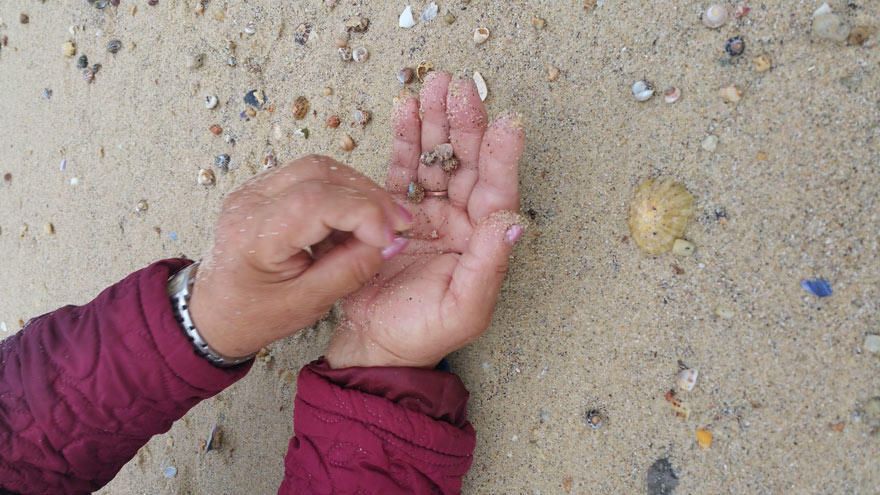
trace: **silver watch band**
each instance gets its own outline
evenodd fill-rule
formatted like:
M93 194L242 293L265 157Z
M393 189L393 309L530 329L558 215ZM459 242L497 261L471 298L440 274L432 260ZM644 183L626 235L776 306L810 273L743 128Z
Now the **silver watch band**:
M238 358L230 358L222 355L210 347L200 334L193 321L189 311L189 301L192 294L191 290L199 263L197 262L188 266L171 277L167 285L167 292L171 301L173 313L177 321L197 352L211 363L219 367L230 367L238 365L252 359L254 355Z

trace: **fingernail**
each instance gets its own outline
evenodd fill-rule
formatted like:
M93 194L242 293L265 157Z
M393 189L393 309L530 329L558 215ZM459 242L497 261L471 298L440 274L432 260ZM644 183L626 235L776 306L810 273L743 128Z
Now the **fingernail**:
M402 252L408 244L409 240L407 238L399 237L395 237L390 246L388 246L381 251L382 258L385 260L389 260Z
M406 208L401 205L397 204L397 206L401 219L406 223L411 225L414 221L414 217Z
M524 231L523 227L515 224L507 229L505 236L506 242L511 245L515 245L521 237Z

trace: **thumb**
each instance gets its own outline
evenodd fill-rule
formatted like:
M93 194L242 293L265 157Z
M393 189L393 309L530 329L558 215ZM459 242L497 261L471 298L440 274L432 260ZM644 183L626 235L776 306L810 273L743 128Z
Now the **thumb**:
M512 211L499 211L485 218L477 225L471 237L466 251L461 255L458 264L453 272L448 295L454 304L452 314L468 322L469 327L479 326L474 330L480 334L488 326L495 306L496 300L508 268L509 258L514 246L524 231L522 218ZM470 338L478 337L471 334Z
M381 249L370 245L352 236L343 242L333 247L316 261L298 278L297 282L313 291L313 301L322 307L331 305L341 298L359 289L378 273L383 261Z

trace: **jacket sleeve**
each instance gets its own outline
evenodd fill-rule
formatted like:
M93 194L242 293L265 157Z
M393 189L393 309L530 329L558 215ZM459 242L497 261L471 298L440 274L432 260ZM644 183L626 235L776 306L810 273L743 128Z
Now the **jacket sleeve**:
M168 277L189 263L185 260L166 260L142 269L103 291L95 300L83 306L68 306L30 321L22 331L0 342L0 488L23 495L51 493L78 494L89 493L109 482L120 469L153 435L168 431L173 423L201 400L213 396L246 374L249 364L223 371L196 354L173 316L166 288Z
M299 375L294 417L294 433L285 462L285 478L279 490L280 495L305 494L460 494L462 479L470 467L475 446L475 431L466 418L467 392L459 377L449 372L411 368L362 368L330 369L325 361L320 360L304 367Z

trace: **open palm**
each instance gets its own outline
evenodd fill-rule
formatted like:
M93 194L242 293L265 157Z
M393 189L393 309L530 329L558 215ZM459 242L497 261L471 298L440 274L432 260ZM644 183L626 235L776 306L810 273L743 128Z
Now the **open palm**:
M408 244L402 253L387 262L373 280L343 301L344 320L328 349L327 357L333 366L433 366L448 353L477 338L489 325L512 247L522 234L521 220L514 212L519 206L517 169L525 138L519 119L508 113L487 126L487 114L471 78L453 79L448 73L431 73L418 97L401 97L396 103L393 119L394 141L386 187L415 217ZM419 164L419 155L443 143L451 143L461 166L450 174L438 167ZM428 191L448 191L448 198L428 195L421 203L407 202L406 192L410 182L418 182Z

